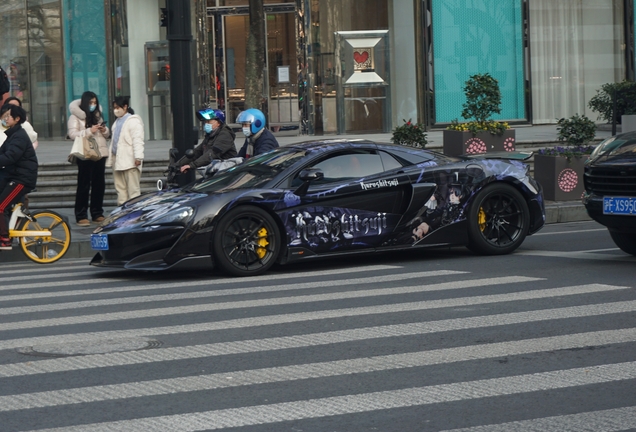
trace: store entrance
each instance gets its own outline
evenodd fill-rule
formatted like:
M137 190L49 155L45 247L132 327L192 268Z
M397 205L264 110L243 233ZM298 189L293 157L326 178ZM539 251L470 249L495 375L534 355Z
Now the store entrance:
M296 53L297 47L295 31L296 17L294 5L287 5L276 8L267 8L265 15L265 30L267 37L265 47L267 53L264 71L264 84L263 94L267 101L269 127L273 132L290 131L297 131L299 127L298 100L298 82ZM214 56L211 60L212 81L215 85L216 93L216 107L225 111L228 123L234 124L237 116L245 107L246 53L249 25L248 8L236 8L229 11L213 11L209 17L209 29L212 35L211 40L214 46Z

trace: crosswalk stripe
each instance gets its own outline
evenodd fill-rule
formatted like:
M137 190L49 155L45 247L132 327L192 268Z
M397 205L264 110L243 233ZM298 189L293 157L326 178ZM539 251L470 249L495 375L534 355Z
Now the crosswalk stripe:
M442 432L542 432L547 431L570 432L618 432L636 428L636 406L622 408L612 409L574 414L511 422L494 425L488 425L449 430Z
M636 379L636 362L621 363L595 366L465 382L332 397L193 413L91 424L50 429L40 431L94 432L111 431L140 431L169 430L174 432L208 430L266 424L297 420L376 411L441 403L570 388L588 385L601 384Z
M429 271L378 276L362 277L347 279L307 282L295 284L242 288L230 288L222 290L209 291L160 295L151 295L110 299L92 300L52 304L4 308L0 309L0 315L4 315L81 308L98 306L113 305L189 299L214 297L245 294L254 294L300 290L325 287L357 285L361 283L370 284L385 282L393 282L430 277L464 274L468 272L458 271L440 270L436 271ZM37 295L28 294L11 296L0 296L0 300L4 301L25 300L32 300L36 298L52 298L69 296L64 292L52 294L48 293ZM104 293L111 293L116 290L105 289L101 290L82 290L86 294L93 294L97 291ZM70 292L74 295L78 295L77 292Z
M364 273L372 271L393 270L400 269L400 266L382 265L354 267L333 270L315 271L297 273L269 274L261 276L249 277L238 279L224 278L208 279L196 281L179 281L156 284L138 285L141 281L121 278L109 278L101 277L97 279L90 279L91 285L99 283L125 282L134 283L134 286L126 288L137 290L152 290L166 288L173 288L176 286L193 286L226 284L251 283L265 281L274 281L297 278L346 274L359 272ZM0 291L5 291L22 289L51 288L67 286L74 286L79 285L84 286L88 283L86 279L38 283L18 284L13 285L9 284L0 286ZM101 272L97 272L100 276L108 273Z
M0 331L67 325L123 320L172 315L235 309L239 309L279 305L284 305L381 296L392 296L401 294L447 290L537 281L543 279L518 276L509 276L511 277L489 278L448 282L428 285L396 287L370 290L343 292L251 300L173 307L129 311L36 320L12 322L0 324ZM578 286L575 293L579 295L579 290L585 290L590 286ZM605 288L613 290L618 287L605 286ZM436 302L431 300L430 304L435 307ZM485 297L497 299L497 295ZM438 304L442 304L446 301L437 301ZM518 294L523 296L523 292Z
M557 258L578 259L600 261L621 261L634 263L636 261L636 257L627 255L620 255L596 253L592 251L553 251L531 250L524 250L515 252L516 255L535 256Z
M629 289L624 287L610 287L602 285L581 286L560 289L542 290L500 295L495 299L490 296L448 300L433 305L431 301L412 302L395 304L276 315L257 317L233 319L208 323L132 329L44 336L4 340L0 341L0 349L11 349L42 344L56 344L106 339L181 334L286 324L306 321L425 310L434 307L449 307L468 304L472 305L536 299L609 291L616 289ZM514 324L540 321L612 314L629 313L636 311L636 301L624 301L604 304L598 304L487 316L434 321L421 324L426 327L421 332L437 332ZM82 362L78 358L72 362Z
M65 269L61 270L57 269L51 269L50 271L39 274L35 271L21 276L11 276L7 277L6 275L10 273L2 271L3 278L2 279L3 283L19 281L32 281L44 279L58 278L79 277L85 276L88 274L105 274L96 272L95 269L89 268L84 268L80 269L72 269L74 270ZM19 273L24 273L23 271Z
M459 347L418 352L287 366L248 370L119 384L0 396L0 411L8 411L93 402L182 393L261 384L384 371L451 363L557 350L578 348L636 341L636 328L631 329L604 331L516 341Z

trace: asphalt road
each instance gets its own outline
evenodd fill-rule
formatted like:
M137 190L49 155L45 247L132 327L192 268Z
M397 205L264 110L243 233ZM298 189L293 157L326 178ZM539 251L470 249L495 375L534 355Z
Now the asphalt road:
M526 241L516 254L502 257L477 257L462 248L327 260L285 267L252 279L230 279L207 273L147 274L89 268L85 261L63 260L55 265L0 264L0 431L203 431L208 430L318 432L388 431L636 431L636 259L617 250L603 227L587 222L551 225Z

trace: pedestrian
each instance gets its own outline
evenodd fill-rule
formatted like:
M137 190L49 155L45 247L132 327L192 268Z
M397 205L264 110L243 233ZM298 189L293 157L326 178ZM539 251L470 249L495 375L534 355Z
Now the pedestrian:
M69 105L70 115L68 122L68 137L73 140L79 137L94 138L98 145L102 158L96 161L75 159L78 166L77 188L74 211L77 225L82 227L91 226L88 217L89 211L93 222L100 223L104 220L104 212L103 205L105 190L105 166L108 150L106 139L111 133L103 122L102 110L95 93L87 91L82 94L81 99L75 100Z
M179 168L182 173L190 169L207 166L214 160L226 160L237 156L235 141L235 132L225 123L226 117L222 110L205 108L197 111L197 118L204 123L205 136L201 143L194 148L194 156L190 159L185 159L184 164Z
M259 155L278 147L280 146L273 134L265 128L266 120L264 115L259 109L248 109L240 113L237 117L237 123L241 124L243 132L246 138L244 144L239 152L239 156L248 159L253 156Z
M2 117L8 128L4 133L8 137L0 150L0 166L5 175L0 181L0 250L11 250L12 245L9 235L8 225L9 215L12 205L18 202L23 195L34 188L37 182L38 162L32 143L26 132L21 125L26 120L26 113L22 107L11 105L5 113L9 114Z
M34 149L37 149L38 145L38 134L34 130L33 126L26 119L22 126L22 127L27 133L32 142ZM11 96L6 99L5 104L16 105L22 107L22 103L20 99L16 97ZM0 133L0 147L4 139ZM0 130L5 130L4 125L0 125L1 126Z
M112 137L107 165L112 167L115 187L117 194L117 204L121 205L127 201L140 195L140 183L142 167L144 156L144 125L140 116L134 114L134 110L130 108L129 96L117 96L112 103L114 114L117 118L112 126Z

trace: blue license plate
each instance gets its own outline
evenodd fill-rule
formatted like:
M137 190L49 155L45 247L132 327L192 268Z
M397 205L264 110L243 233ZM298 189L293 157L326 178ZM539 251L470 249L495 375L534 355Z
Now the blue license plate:
M632 215L636 216L636 198L632 197L604 197L603 202L603 214L614 215Z
M109 248L108 237L106 234L92 234L91 237L91 248L95 250L108 250Z

